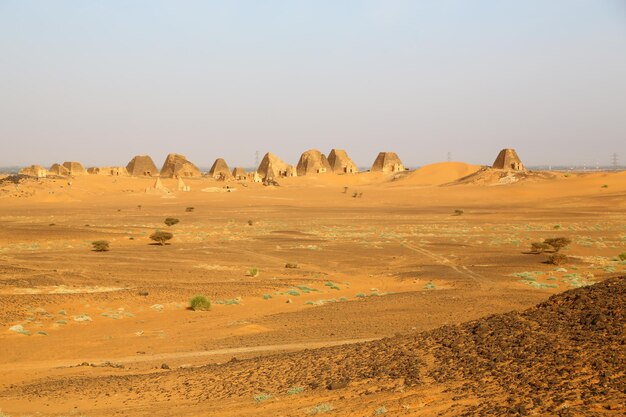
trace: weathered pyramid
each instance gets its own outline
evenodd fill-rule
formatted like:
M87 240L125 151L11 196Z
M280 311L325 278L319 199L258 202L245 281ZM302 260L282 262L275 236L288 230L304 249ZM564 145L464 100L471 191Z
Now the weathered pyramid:
M525 169L519 157L514 149L507 148L500 151L497 157L492 166L492 168L519 171L523 171Z
M347 154L345 150L332 149L328 157L328 161L331 167L332 171L337 174L346 173L357 173L358 169L356 165Z
M392 152L380 152L373 164L371 170L373 172L380 172L389 173L405 171L405 168L396 153Z
M118 176L127 176L128 173L125 167L92 167L87 169L87 172L92 175Z
M332 172L331 167L325 155L324 155L319 151L314 149L310 149L312 150L305 151L301 156L297 166L297 175L301 176L313 174L319 174L323 173Z
M237 180L246 180L247 178L247 174L244 168L239 167L235 167L232 172L232 176Z
M218 157L214 163L211 168L208 175L216 179L223 179L223 180L231 178L232 176L230 169L224 159Z
M153 186L151 187L146 188L146 193L151 194L169 194L170 190L163 186L161 179L158 176Z
M178 177L177 188L178 191L188 192L192 189L189 186L184 183L182 177Z
M62 165L56 163L51 166L49 170L49 174L53 175L62 176L68 176L69 174L69 170Z
M260 174L256 171L255 172L251 172L247 174L249 180L255 183L261 183L263 180Z
M263 180L266 180L297 175L292 165L287 164L275 155L268 152L264 157L261 162L257 170L258 173Z
M161 177L167 178L188 177L201 177L201 172L194 164L187 160L185 156L180 154L169 154L166 159L160 173Z
M147 155L137 155L127 164L126 169L129 175L134 176L154 176L158 175L158 170L151 157Z
M19 172L20 175L25 175L34 177L39 178L44 178L47 176L48 172L45 168L39 165L31 165L31 166L24 168L22 168Z
M77 162L67 161L69 162L64 162L63 165L68 171L70 176L82 175L87 174L87 172L81 163Z

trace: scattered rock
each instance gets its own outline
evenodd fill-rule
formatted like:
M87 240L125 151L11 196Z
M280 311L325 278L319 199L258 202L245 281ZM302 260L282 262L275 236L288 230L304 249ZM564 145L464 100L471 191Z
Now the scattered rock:
M345 388L347 387L349 383L349 379L342 379L344 380L335 381L331 382L327 387L328 390L336 390L340 389Z

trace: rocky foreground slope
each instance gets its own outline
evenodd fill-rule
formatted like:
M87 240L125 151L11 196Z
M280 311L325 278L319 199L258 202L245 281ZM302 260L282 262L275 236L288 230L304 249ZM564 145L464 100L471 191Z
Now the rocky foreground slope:
M461 415L578 415L621 414L626 400L626 277L610 279L592 286L572 290L554 296L527 311L495 315L457 326L448 326L420 334L398 336L377 341L239 361L234 359L225 364L155 372L151 374L65 379L49 378L27 386L15 386L0 397L45 398L52 402L75 396L94 399L109 395L124 396L124 404L155 402L167 407L167 401L195 403L230 398L249 398L258 393L284 393L292 387L301 387L309 393L344 390L352 396L371 394L371 390L408 393L436 386L443 388L450 400L446 414Z

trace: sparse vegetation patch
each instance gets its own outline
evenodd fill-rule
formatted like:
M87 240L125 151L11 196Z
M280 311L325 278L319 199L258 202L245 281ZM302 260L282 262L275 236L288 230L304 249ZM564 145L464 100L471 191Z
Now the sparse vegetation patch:
M211 303L206 296L200 295L195 295L190 301L190 309L194 311L206 311L210 310L211 304Z
M156 242L162 246L169 240L173 239L173 234L168 232L161 231L157 231L150 235L150 239Z
M92 242L93 251L98 252L105 252L110 250L110 244L108 241L104 240L100 240Z

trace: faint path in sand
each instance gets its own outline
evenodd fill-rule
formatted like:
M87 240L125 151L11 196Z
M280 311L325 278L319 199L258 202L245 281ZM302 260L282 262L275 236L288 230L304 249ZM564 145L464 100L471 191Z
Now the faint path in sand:
M401 242L401 246L402 245L411 250L417 252L430 258L434 260L438 263L442 265L446 266L452 269L459 274L470 278L474 281L479 285L480 285L482 281L487 280L484 276L472 271L465 266L460 266L455 264L447 258L441 255L439 255L420 246L413 245L406 242Z
M29 362L17 364L4 364L5 371L63 368L75 366L84 363L92 364L95 366L101 366L107 364L130 364L144 362L215 356L266 352L295 351L309 349L314 349L366 342L381 339L379 338L363 338L361 339L351 339L336 341L325 341L301 343L283 344L242 347L195 351L179 352L139 355L105 359L101 358L97 359L80 359L66 360Z

